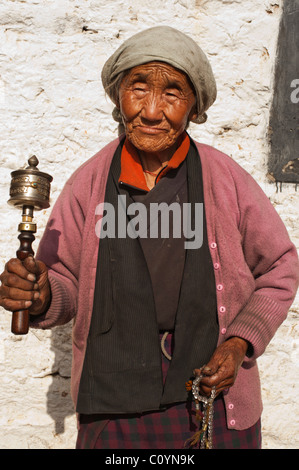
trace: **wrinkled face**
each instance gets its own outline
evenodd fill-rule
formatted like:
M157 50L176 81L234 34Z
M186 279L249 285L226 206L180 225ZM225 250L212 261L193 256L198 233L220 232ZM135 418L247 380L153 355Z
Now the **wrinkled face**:
M119 94L119 104L123 119L127 136L134 146L143 151L152 153L159 152L174 146L178 138L184 130L188 121L196 116L195 104L196 100L191 86L187 77L184 73L165 63L159 62L152 62L132 68L121 82Z

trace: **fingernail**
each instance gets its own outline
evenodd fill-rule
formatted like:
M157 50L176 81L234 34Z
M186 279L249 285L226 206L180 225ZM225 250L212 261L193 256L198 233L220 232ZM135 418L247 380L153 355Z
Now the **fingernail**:
M30 273L29 275L28 273L27 279L30 281L34 281L32 282L36 281L36 276L34 274Z
M25 308L29 308L32 304L32 302L30 301L25 301Z
M38 290L39 288L39 287L38 283L35 283L33 288L34 290Z
M209 367L204 367L203 372L210 372L211 370L211 368Z
M40 293L39 292L35 292L33 297L34 297L35 300L39 298L40 297Z

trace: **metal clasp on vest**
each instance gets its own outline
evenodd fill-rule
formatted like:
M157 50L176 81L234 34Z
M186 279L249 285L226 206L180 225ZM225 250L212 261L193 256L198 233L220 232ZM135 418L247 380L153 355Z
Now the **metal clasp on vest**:
M167 330L163 335L162 339L161 340L161 349L164 356L170 361L171 361L172 357L168 354L165 348L165 341L169 333Z

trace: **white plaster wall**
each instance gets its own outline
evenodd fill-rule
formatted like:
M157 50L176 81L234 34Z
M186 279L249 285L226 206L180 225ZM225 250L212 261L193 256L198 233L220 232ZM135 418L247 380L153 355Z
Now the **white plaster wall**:
M36 154L41 161L39 168L53 175L52 205L70 174L83 162L116 136L116 125L111 116L112 107L104 95L100 80L102 64L124 39L145 28L159 24L167 24L182 30L197 40L210 58L218 84L218 100L210 110L207 124L190 127L190 133L196 139L212 145L229 154L254 176L271 200L284 221L294 242L299 245L298 214L298 195L293 185L284 185L282 192L276 193L276 187L266 179L266 163L269 150L266 136L272 95L275 53L282 2L264 0L0 0L0 122L1 156L0 199L1 206L0 229L0 270L10 257L14 257L18 247L17 228L22 214L7 205L11 171L24 166L30 155ZM31 330L25 338L10 334L10 314L1 309L0 326L0 449L74 448L76 438L76 423L70 395L71 325L49 331ZM298 296L288 317L259 361L264 402L263 425L263 448L299 448L298 428ZM36 249L50 210L36 213L38 232L34 245Z

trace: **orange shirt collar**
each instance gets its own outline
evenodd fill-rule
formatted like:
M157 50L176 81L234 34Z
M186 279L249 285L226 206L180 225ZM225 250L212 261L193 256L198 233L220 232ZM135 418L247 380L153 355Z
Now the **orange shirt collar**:
M149 192L138 153L136 149L126 137L121 154L121 173L118 181L148 192ZM185 131L180 138L180 142L176 151L168 163L158 175L156 179L156 183L169 171L178 167L185 159L188 153L190 146L190 139L187 133Z

